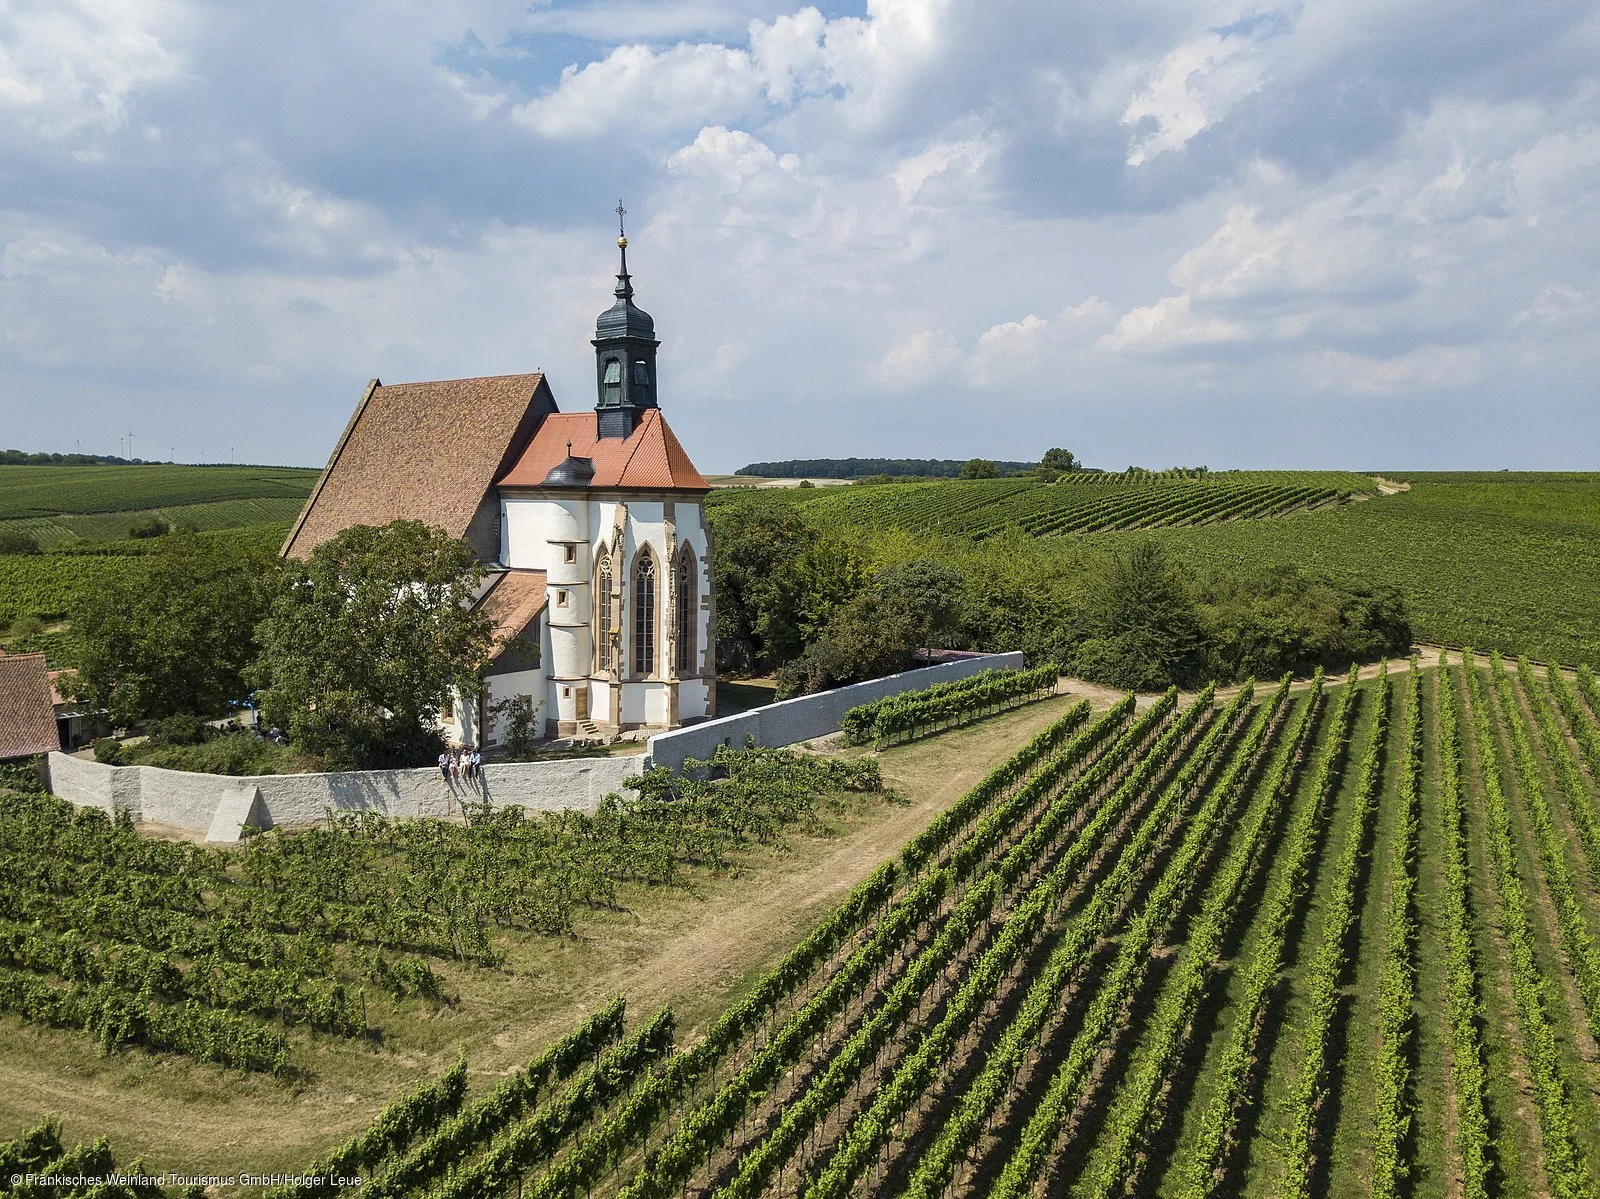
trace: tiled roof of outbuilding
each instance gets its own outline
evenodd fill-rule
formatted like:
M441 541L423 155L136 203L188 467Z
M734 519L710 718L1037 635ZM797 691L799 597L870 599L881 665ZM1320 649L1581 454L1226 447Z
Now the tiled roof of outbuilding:
M462 537L497 479L520 457L542 415L555 409L542 373L389 385L373 380L350 420L317 485L283 547L284 555L306 558L315 547L351 525L382 525L396 519L413 519L439 526L452 536Z
M0 760L43 754L60 748L45 657L43 653L15 654L0 652Z
M703 492L710 490L658 409L646 409L638 426L627 439L598 437L597 412L558 413L548 416L519 460L500 481L503 486L539 487L553 468L569 456L592 459L595 470L591 487L653 491L672 490Z
M546 571L511 569L503 572L493 581L474 606L489 617L494 627L494 649L490 657L497 657L509 643L521 635L547 603Z

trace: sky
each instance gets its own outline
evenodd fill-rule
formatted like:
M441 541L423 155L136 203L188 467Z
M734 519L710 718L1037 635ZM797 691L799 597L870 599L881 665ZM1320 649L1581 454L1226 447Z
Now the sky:
M637 299L656 319L662 409L703 472L729 471L751 460L884 455L1030 460L1059 445L1095 466L1600 469L1600 9L1590 0L1341 0L1286 4L1191 0L881 0L801 6L776 0L228 0L0 0L0 448L119 453L182 460L323 464L369 377L393 382L545 370L563 410L593 406L593 319L612 299L618 197L625 203Z

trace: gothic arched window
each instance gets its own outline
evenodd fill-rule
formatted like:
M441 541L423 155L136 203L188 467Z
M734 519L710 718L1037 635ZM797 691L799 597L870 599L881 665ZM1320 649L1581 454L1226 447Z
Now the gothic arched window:
M697 605L697 577L695 557L690 546L686 542L677 557L675 573L674 652L676 673L680 675L695 672L696 644L695 614Z
M595 573L596 587L596 624L595 637L598 669L603 673L614 670L612 635L616 627L615 598L613 594L614 576L610 552L603 552L597 564Z
M646 548L640 555L634 568L633 626L634 670L639 676L655 673L655 647L657 573L653 554Z

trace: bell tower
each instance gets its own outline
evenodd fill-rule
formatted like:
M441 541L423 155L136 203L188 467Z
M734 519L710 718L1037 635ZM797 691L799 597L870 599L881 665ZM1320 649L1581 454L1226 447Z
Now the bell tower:
M599 437L626 438L633 432L647 409L657 408L656 351L660 343L655 337L652 317L633 303L634 293L626 261L627 240L623 220L627 210L618 202L620 263L613 306L598 316L594 344L597 358L597 421Z

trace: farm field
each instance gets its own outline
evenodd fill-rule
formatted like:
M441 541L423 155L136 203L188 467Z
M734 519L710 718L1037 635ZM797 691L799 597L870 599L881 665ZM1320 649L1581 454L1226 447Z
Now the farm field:
M44 554L0 554L0 632L21 616L56 622L68 611L77 595L124 568L123 555L148 548L146 542L128 539L130 528L157 520L220 537L247 537L276 548L316 481L318 471L281 467L177 466L154 464L146 466L0 466L0 533L17 532L31 537Z
M268 1170L307 1164L337 1140L358 1131L384 1103L421 1075L439 1074L468 1046L472 1092L486 1091L562 1035L581 1013L593 1013L624 991L637 1014L671 1003L685 1036L706 1025L827 913L843 895L1012 749L1077 702L1063 697L1008 711L981 723L879 754L885 784L903 799L861 794L840 809L824 806L772 845L753 843L733 853L734 870L687 868L677 888L623 883L618 907L582 910L573 938L500 931L493 938L506 961L489 968L423 955L457 1003L439 1008L420 998L397 1001L369 981L364 983L368 1019L382 1038L373 1042L303 1027L286 1029L292 1064L307 1070L278 1077L199 1063L171 1051L153 1055L135 1046L104 1054L84 1031L0 1019L0 1143L53 1114L63 1118L68 1144L109 1134L121 1165L142 1154L153 1167Z
M1545 660L1600 666L1600 474L1398 474L1391 476L1412 483L1409 492L1273 521L1229 523L1151 533L1177 557L1199 562L1255 566L1288 565L1394 585L1406 596L1417 637L1434 643L1495 647ZM1094 540L1114 545L1136 534L1117 534Z
M1344 579L1391 585L1404 596L1416 636L1424 642L1483 648L1600 668L1600 473L1417 473L1394 471L1372 477L1328 472L1215 472L1200 480L1105 482L1105 475L1049 485L1018 479L960 481L761 493L715 492L708 506L792 501L813 523L864 545L868 557L888 561L929 552L928 538L948 538L936 553L981 567L986 544L1013 524L1032 536L1004 539L1005 550L1044 575L1071 577L1085 569L1080 548L1119 549L1142 537L1158 540L1174 557L1203 569L1296 567ZM1248 510L1149 521L1138 514L1156 503L1178 505L1182 497L1224 496L1262 488L1277 493L1337 491L1342 496L1299 508ZM1396 494L1378 494L1377 476L1410 487ZM1076 509L1068 502L1081 494L1090 498Z
M779 494L819 523L842 523L983 538L1013 526L1035 535L1208 524L1212 522L1265 517L1345 502L1354 496L1377 494L1377 484L1370 478L1345 472L1216 472L1193 478L1179 472L1135 471L1112 475L1090 473L1065 475L1053 485L1029 478L901 483L845 488L790 490ZM739 492L714 496L712 502L740 502Z
M1057 705L1015 754L949 802L771 969L731 989L732 1007L683 1019L649 1001L571 1024L519 1073L465 1095L442 1066L371 1132L317 1158L320 1167L366 1174L364 1194L714 1196L1123 1196L1592 1195L1600 1163L1600 948L1600 681L1493 658L1275 685L1083 710ZM944 752L977 725L883 755Z
M279 498L302 499L309 494L320 472L306 468L237 466L147 465L50 466L0 466L0 520L56 515L125 512L173 506L204 504L224 500Z

